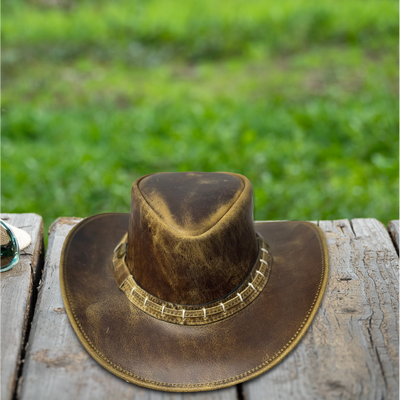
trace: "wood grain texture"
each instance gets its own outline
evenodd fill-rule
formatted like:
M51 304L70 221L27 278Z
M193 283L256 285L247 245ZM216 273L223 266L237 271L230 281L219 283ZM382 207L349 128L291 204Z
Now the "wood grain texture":
M36 214L1 214L1 218L7 223L22 229L31 235L31 244L21 252L18 264L8 271L1 273L1 388L1 399L6 400L11 399L14 394L24 344L30 313L36 290L36 286L43 266L43 224L42 217Z
M388 225L388 229L398 253L399 255L399 235L400 237L399 228L399 220L391 220Z
M43 278L43 284L38 298L25 365L21 393L21 398L26 400L35 399L81 399L122 399L160 400L165 399L198 399L231 400L236 399L236 387L208 393L184 394L177 394L153 391L126 382L110 373L99 365L90 357L77 338L67 317L62 299L59 281L59 261L64 240L69 231L80 219L72 218L60 218L51 226Z
M321 306L310 328L300 343L291 354L277 366L265 374L254 380L243 384L243 393L246 400L254 400L262 398L277 399L398 399L398 265L398 258L391 240L383 224L374 219L355 219L351 220L321 221L318 224L324 232L328 245L330 268L328 284Z

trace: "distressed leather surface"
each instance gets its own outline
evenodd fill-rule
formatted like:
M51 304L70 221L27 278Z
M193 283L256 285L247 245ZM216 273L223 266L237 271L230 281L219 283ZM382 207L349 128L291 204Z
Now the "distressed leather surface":
M253 211L252 188L248 179L242 175L228 173L182 172L180 173L159 173L142 177L133 183L131 197L131 217L129 225L127 265L138 284L149 293L168 302L192 305L203 304L220 299L243 282L257 258L258 247L253 222Z
M236 313L241 311L257 298L268 282L273 260L269 247L258 235L258 246L259 250L257 259L246 279L233 291L227 294L224 298L217 301L201 305L182 305L167 302L152 295L139 286L134 278L130 273L125 261L126 250L127 246L127 234L125 234L116 248L112 260L114 277L117 285L126 295L129 300L138 308L142 311L156 318L173 323L184 325L203 325L215 322L229 317Z
M189 236L198 236L204 233L216 225L235 203L243 191L245 185L244 176L224 173L190 172L181 172L179 173L160 173L149 175L140 179L137 184L142 196L159 217L163 221L173 229Z
M312 223L298 221L257 223L256 230L269 244L274 260L268 283L258 298L242 311L222 321L202 326L183 326L162 321L144 313L133 305L115 283L111 261L113 251L116 245L129 228L129 214L101 214L85 219L72 229L65 242L60 264L60 280L66 310L76 333L87 350L101 365L125 380L150 388L171 391L191 391L210 390L228 386L250 379L269 369L283 358L303 336L320 303L328 274L328 260L326 246L322 232Z

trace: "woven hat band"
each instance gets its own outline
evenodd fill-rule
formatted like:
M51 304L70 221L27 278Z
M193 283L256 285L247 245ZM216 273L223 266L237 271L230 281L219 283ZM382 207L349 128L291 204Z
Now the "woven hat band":
M127 240L127 234L125 234L115 249L113 257L114 277L118 286L125 294L131 303L144 312L158 319L177 324L184 325L203 325L224 319L237 313L242 310L255 300L267 284L271 270L273 258L270 250L266 242L259 237L257 237L259 251L258 252L258 257L246 279L233 291L223 298L219 300L202 305L181 305L165 301L149 293L141 287L130 273L125 261L126 254L128 245Z

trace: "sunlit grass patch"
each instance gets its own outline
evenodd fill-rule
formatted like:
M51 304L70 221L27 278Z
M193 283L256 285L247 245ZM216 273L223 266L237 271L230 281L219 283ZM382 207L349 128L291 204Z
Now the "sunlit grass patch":
M395 43L398 30L398 7L394 1L354 0L350 2L341 0L282 0L278 2L228 0L217 4L212 0L178 2L171 0L124 0L114 2L96 1L71 2L71 7L51 8L36 5L47 3L41 2L31 5L18 1L6 3L8 17L3 20L2 29L3 44L18 49L10 57L34 59L39 56L57 61L73 59L83 53L102 60L116 58L135 65L147 65L158 64L172 57L179 57L187 60L216 59L246 54L256 51L288 52L306 50L312 44L354 44L366 47L380 48Z

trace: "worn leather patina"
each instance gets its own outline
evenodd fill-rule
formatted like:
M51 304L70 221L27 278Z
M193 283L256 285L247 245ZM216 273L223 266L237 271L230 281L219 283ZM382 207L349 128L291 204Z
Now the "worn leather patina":
M128 238L129 243L126 261L132 275L141 287L153 295L169 302L192 305L207 303L221 298L238 286L248 274L256 259L258 250L255 231L253 225L253 206L251 185L247 178L236 174L220 173L189 172L185 173L162 173L146 176L136 181L132 186L131 203L131 215Z
M144 312L157 318L166 321L183 325L202 325L225 319L242 310L257 298L257 297L267 284L272 265L272 256L268 245L258 236L258 257L252 268L244 281L234 290L219 300L200 305L184 305L167 302L152 295L144 290L130 273L125 261L125 257L128 246L128 238L126 233L114 251L113 260L114 275L117 285L123 290L127 297L133 304Z
M133 184L130 214L112 213L96 215L85 219L74 227L66 238L60 262L60 283L65 306L72 325L82 344L98 363L122 379L153 389L182 392L211 390L226 387L254 378L277 364L293 349L307 330L321 302L328 276L328 255L325 239L319 227L309 222L293 221L253 223L251 186L247 179L239 175L224 173L163 173L143 177ZM175 304L180 312L183 306L199 311L219 301L224 302L246 281L257 262L259 251L257 235L263 240L271 256L268 280L254 299L237 312L217 321L193 325L165 320L156 313L152 314L130 300L122 282L131 276L142 291L162 303ZM116 273L112 262L116 255L122 256L126 266ZM128 231L127 245L117 246Z

